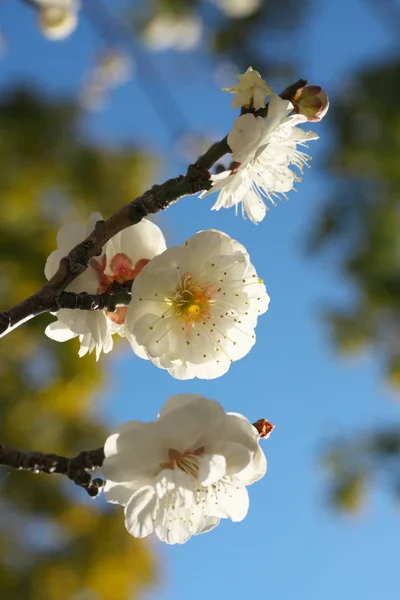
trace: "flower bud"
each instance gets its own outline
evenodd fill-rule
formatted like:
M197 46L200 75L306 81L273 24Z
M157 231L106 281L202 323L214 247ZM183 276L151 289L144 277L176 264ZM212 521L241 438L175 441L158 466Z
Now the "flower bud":
M313 122L318 122L325 116L329 108L329 98L323 89L319 86L306 86L298 90L292 101L294 106L294 111L307 117L307 120Z
M275 426L270 423L267 419L260 419L253 423L253 425L257 430L260 436L260 438L268 438L271 433L275 427Z

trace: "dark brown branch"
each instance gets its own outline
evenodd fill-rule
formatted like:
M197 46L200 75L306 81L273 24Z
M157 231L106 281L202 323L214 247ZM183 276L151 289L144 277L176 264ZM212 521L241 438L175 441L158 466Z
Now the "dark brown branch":
M208 184L207 178L200 182L198 178L203 175L204 171L198 171L193 167L188 173L186 177L182 176L169 180L162 185L153 186L150 190L118 211L109 220L97 222L94 230L86 239L71 250L69 254L60 261L59 269L51 280L36 293L7 311L0 313L0 337L5 335L24 322L37 315L55 310L60 301L60 296L67 286L79 276L88 267L90 259L101 254L102 248L106 242L120 231L132 225L140 222L144 217L164 209L182 196L194 193L200 189L206 189Z
M47 454L39 452L25 452L10 448L7 448L0 444L0 466L21 470L30 471L37 474L42 473L50 475L55 474L65 475L77 485L85 489L91 497L97 497L106 482L100 478L92 478L89 472L102 467L105 456L103 447L92 450L80 452L77 456L70 458L53 454ZM253 424L262 439L268 437L275 427L267 419L260 419Z
M69 254L60 261L59 269L48 283L36 293L10 309L0 313L0 337L4 336L26 321L44 312L54 311L54 306L59 306L61 294L88 266L91 259L101 254L103 246L116 234L129 226L139 223L144 217L165 209L182 197L196 193L211 188L209 168L230 151L226 137L219 142L213 145L193 164L189 166L186 175L171 179L160 185L155 185L141 196L119 210L107 220L97 222L93 232L83 241L71 250ZM305 80L300 79L285 90L280 96L285 99L291 99L299 88L306 84ZM265 117L269 106L254 113Z
M0 323L4 315L10 315L13 310L17 316L20 310L31 311L31 314L22 320L18 321L15 326L19 325L33 317L48 312L56 312L61 309L96 310L105 310L108 312L114 312L118 306L126 306L130 303L131 295L130 291L133 281L128 281L129 287L122 286L111 293L91 294L85 292L77 293L67 292L63 291L56 294L41 297L40 292L29 298L6 313L0 313ZM0 337L11 331L13 327L5 332Z
M61 309L73 309L93 311L94 310L105 310L108 312L114 312L118 306L127 306L131 299L131 293L127 290L122 289L114 293L90 294L85 292L79 293L63 292L53 300L52 307L48 310L51 312L55 312Z
M88 494L92 497L96 497L99 493L104 485L104 480L100 478L93 478L89 472L102 466L104 459L104 452L103 447L88 451L83 451L73 458L69 458L53 454L46 454L39 452L24 452L14 449L0 446L0 466L21 470L27 470L36 473L42 473L50 475L55 473L65 475L77 485L85 489Z

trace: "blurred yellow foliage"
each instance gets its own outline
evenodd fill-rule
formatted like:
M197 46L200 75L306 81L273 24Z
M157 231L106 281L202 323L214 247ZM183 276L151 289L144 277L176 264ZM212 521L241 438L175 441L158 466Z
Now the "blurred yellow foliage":
M79 113L75 106L44 100L28 90L16 90L0 100L0 129L3 133L0 148L0 194L3 210L0 225L0 304L2 311L37 290L44 282L43 270L46 258L55 247L56 233L62 221L71 220L86 221L91 210L101 210L105 217L143 191L151 166L148 160L135 149L112 150L87 143L78 132ZM133 599L138 591L153 580L155 571L154 559L147 545L130 537L124 530L122 510L105 506L101 497L95 502L85 497L83 491L61 477L3 471L0 476L0 597L9 600L124 600ZM53 318L46 314L25 324L0 341L0 440L5 444L25 450L37 450L73 456L82 450L102 445L107 433L96 412L96 396L104 378L104 358L101 369L92 356L79 360L77 343L58 344L44 337L44 327Z

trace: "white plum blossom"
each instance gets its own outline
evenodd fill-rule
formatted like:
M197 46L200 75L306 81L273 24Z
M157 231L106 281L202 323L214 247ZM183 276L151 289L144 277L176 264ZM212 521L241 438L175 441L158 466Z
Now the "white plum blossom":
M238 19L245 18L253 14L260 8L262 0L210 0L215 4L228 16L233 19Z
M183 52L194 49L200 42L203 32L203 22L194 12L188 12L180 15L165 11L156 14L143 30L143 34L145 41L150 48L155 51L164 51L170 49Z
M76 29L78 22L78 12L80 5L79 0L36 0L38 5L38 24L44 36L51 40L61 40L66 38Z
M107 292L115 281L121 283L135 278L146 263L166 249L165 239L159 227L150 221L144 219L139 223L123 230L117 234L106 243L100 256L92 259L88 268L67 287L66 291L78 293L85 292L92 294ZM56 314L57 320L49 325L45 331L46 335L56 341L63 342L79 336L80 344L79 357L96 350L96 359L99 359L101 352L108 353L114 348L112 335L116 333L123 337L125 336L125 318L127 307L119 306L114 313L98 310L90 311L67 309L61 309ZM101 213L91 213L87 227L78 223L70 223L62 226L57 237L57 249L48 257L45 268L45 274L48 281L56 273L61 259L76 245L82 241L92 232L97 221L102 220Z
M297 148L298 145L306 147L308 142L319 138L312 130L307 132L296 126L308 120L304 115L292 114L293 106L290 101L284 100L274 94L270 100L267 120L248 112L235 120L233 128L228 136L228 143L232 151L232 158L235 163L234 168L212 176L212 188L199 196L204 197L216 191L220 192L213 209L218 210L222 208L237 207L242 202L242 216L247 215L254 224L262 221L268 209L264 200L268 200L276 206L275 198L286 197L286 193L294 189L294 183L302 180L290 167L295 166L301 174L311 157Z
M107 501L125 506L125 527L133 537L143 538L155 533L159 539L170 544L182 544L192 536L209 531L217 526L222 518L229 518L233 521L242 521L248 512L249 500L246 487L263 477L266 472L266 458L259 445L259 437L266 437L243 416L235 413L225 413L219 402L190 394L180 394L169 398L162 408L157 421L145 423L137 421L126 422L107 438L104 448L105 458L102 468L103 473L107 480L104 490ZM272 426L268 424L267 432L271 432Z
M130 57L119 50L114 48L110 48L101 54L97 59L95 65L83 86L80 95L80 100L85 109L92 110L97 110L102 108L106 105L107 97L111 90L119 87L127 82L133 75L135 70L135 66Z
M269 297L263 283L258 277L245 248L236 241L220 231L208 230L197 233L181 246L172 247L145 266L137 277L132 287L132 297L126 316L126 336L138 356L152 361L157 366L166 370L177 379L188 379L192 378L213 379L227 372L232 362L240 359L247 354L255 343L255 329L258 316L268 309Z
M256 109L263 108L265 107L265 97L272 95L272 90L261 77L259 72L249 67L245 73L236 75L240 82L229 88L223 88L224 91L235 94L231 104L232 108L238 108L244 106L251 106Z

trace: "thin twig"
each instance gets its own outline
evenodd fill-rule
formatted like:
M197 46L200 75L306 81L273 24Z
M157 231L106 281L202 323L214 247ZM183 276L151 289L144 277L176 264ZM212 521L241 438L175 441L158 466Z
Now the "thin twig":
M104 485L104 480L100 478L93 478L89 472L102 466L104 459L104 451L103 447L88 451L83 451L73 458L69 458L53 454L47 454L39 452L24 452L14 449L4 447L0 445L0 466L21 470L24 470L51 475L55 473L65 475L77 485L83 488L92 497L96 497Z
M51 307L59 307L61 294L76 278L86 270L91 259L101 254L103 246L116 234L129 226L139 223L144 217L165 209L183 196L195 194L200 191L211 188L209 169L226 154L230 152L226 137L219 142L214 144L193 164L189 165L186 175L168 180L163 185L155 185L141 196L119 210L106 221L98 221L93 231L86 239L76 246L60 262L59 268L51 280L36 293L10 309L0 313L0 337L4 336L26 321L42 313L57 310ZM306 81L301 79L288 87L281 95L282 98L291 100L298 89L306 85ZM256 112L257 116L266 116L269 106Z

